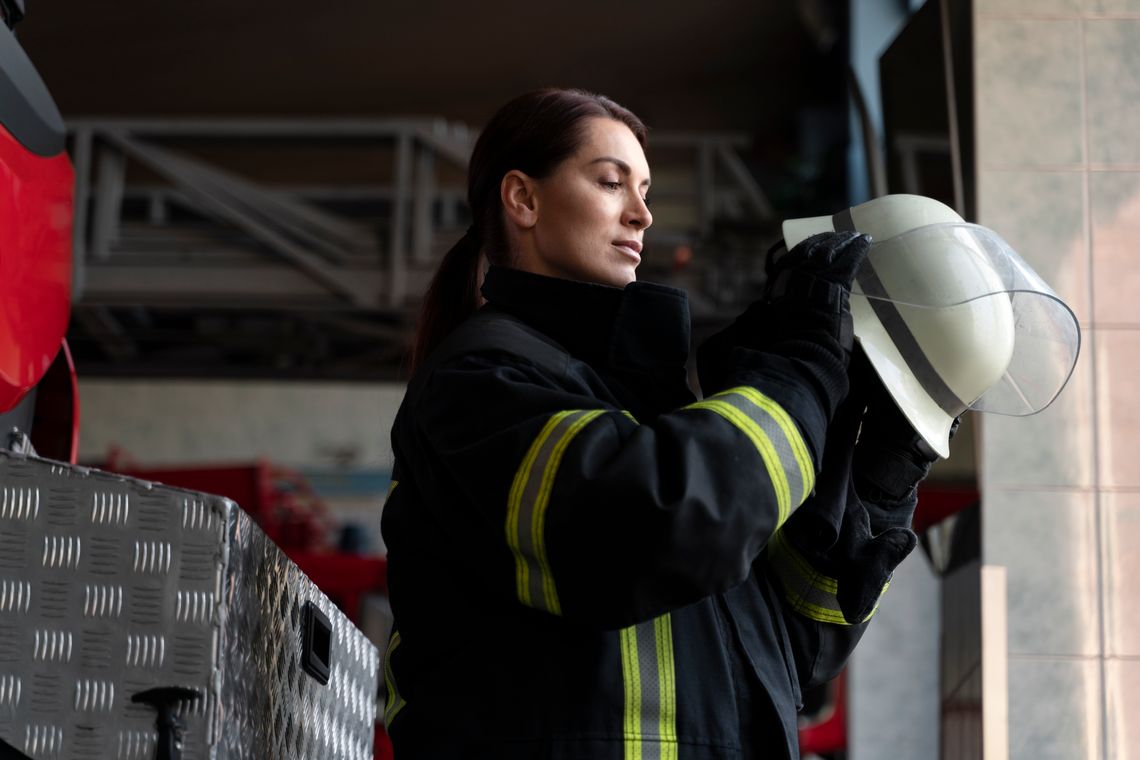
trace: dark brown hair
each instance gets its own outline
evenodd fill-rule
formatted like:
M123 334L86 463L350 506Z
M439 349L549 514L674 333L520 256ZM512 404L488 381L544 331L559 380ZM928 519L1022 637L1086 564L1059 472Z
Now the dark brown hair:
M586 119L594 117L610 118L628 126L644 149L646 144L647 128L634 114L605 96L574 89L541 89L515 98L498 110L485 127L477 141L469 162L467 199L473 221L471 228L445 255L425 295L413 346L412 361L413 371L446 336L477 310L479 304L480 252L493 264L509 265L508 241L503 218L500 191L501 180L510 170L518 170L537 180L549 176L558 165L577 151L583 139Z

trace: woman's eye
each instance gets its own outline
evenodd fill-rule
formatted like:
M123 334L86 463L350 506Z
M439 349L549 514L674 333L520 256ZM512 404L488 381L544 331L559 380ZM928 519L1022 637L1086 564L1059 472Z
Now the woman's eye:
M643 197L642 200L643 202L647 207L651 205L652 202L650 198L647 197Z
M599 183L608 189L615 190L620 188L622 183L618 182L603 181Z

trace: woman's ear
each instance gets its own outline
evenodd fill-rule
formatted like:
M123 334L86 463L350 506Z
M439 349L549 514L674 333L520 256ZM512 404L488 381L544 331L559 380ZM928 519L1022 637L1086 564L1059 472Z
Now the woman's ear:
M535 180L519 170L511 170L502 178L500 190L502 206L508 222L513 226L525 229L533 227L537 221L537 199L536 194L537 184Z

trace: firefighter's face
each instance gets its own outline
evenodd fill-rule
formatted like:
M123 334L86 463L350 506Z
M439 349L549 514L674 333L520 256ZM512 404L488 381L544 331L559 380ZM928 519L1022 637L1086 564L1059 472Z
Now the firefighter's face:
M515 265L540 274L622 287L636 279L636 269L640 261L644 233L653 221L645 201L650 182L649 167L643 150L633 133L624 123L606 118L591 118L586 123L584 139L578 151L558 166L552 174L540 180L518 180L529 188L524 212L512 214L509 208L508 217L522 223L515 226ZM510 199L504 194L505 205L522 198L521 192Z

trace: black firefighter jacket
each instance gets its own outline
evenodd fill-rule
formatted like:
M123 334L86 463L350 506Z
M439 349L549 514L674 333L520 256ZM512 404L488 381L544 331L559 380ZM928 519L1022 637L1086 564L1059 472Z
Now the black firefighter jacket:
M397 760L424 758L647 760L798 758L796 719L803 689L834 677L863 632L866 620L848 624L835 601L836 579L819 572L780 528L813 491L828 422L846 385L842 364L814 345L781 345L781 354L735 349L725 385L698 402L688 387L684 366L689 348L689 309L683 291L641 282L619 290L492 267L482 289L489 304L447 338L412 379L392 430L394 481L382 517L395 626L386 654L387 722Z

